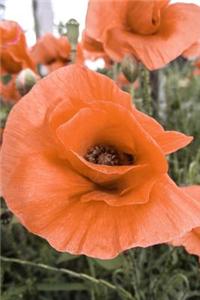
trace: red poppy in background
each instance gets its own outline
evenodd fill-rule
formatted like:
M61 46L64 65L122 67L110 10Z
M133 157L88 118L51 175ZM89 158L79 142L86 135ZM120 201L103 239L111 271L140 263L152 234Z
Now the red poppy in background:
M57 38L50 33L47 33L38 40L35 46L32 47L31 51L31 55L33 59L36 64L41 64L45 65L48 69L49 73L57 69L66 65L70 62L70 55L71 47L69 42L66 36L62 36L58 38ZM77 55L76 57L77 63L82 63L83 59L80 47L78 44L77 51Z
M86 22L86 33L92 38L103 44L104 49L111 58L116 61L121 61L125 54L132 54L149 69L152 70L160 68L176 58L181 54L200 38L200 9L197 5L181 3L169 4L169 0L151 0L147 1L129 0L118 1L114 0L102 1L90 0L88 7Z
M21 97L21 96L18 91L16 87L16 79L17 75L12 75L11 79L6 83L2 83L2 81L0 81L0 94L4 102L14 102L18 101Z
M192 254L200 256L200 227L198 227L193 229L181 238L177 240L172 243L175 246L184 246L187 251L191 254ZM190 186L182 188L183 191L190 196L195 199L200 203L200 186L196 185L192 186Z
M1 78L0 87L0 95L3 101L15 102L19 100L21 97L16 88L15 80L18 73L22 70L26 68L35 69L35 66L30 56L27 46L24 33L21 28L16 22L12 21L8 21L4 20L5 21L0 21L0 35L1 39L0 52L0 59L1 67L0 74Z
M29 54L24 34L20 26L16 22L12 21L8 21L4 20L5 21L0 21L0 34L1 40L0 51L1 73L2 74L8 73L11 74L19 73L18 72L25 68L29 68L34 70L35 66Z
M2 187L3 195L9 207L28 230L48 240L55 249L76 254L82 253L92 257L111 258L126 249L139 246L144 247L173 240L200 225L200 204L194 201L177 187L167 174L168 166L165 156L183 147L191 142L192 138L176 131L165 131L155 120L140 112L132 105L130 95L120 90L112 80L105 76L91 71L81 65L71 65L57 70L38 82L28 94L16 104L9 116L4 134L2 149L2 170L3 176Z

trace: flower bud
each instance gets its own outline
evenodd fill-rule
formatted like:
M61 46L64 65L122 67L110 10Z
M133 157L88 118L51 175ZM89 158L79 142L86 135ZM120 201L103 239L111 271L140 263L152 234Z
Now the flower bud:
M16 79L16 87L19 92L21 96L23 96L28 93L35 84L39 79L39 76L31 70L29 69L23 69L18 75Z
M127 54L124 58L121 65L122 71L127 80L131 83L133 83L136 79L138 75L139 69L139 64L135 58L131 55Z
M67 36L73 50L76 49L77 43L78 43L79 29L79 23L74 19L70 19L66 24L67 32Z

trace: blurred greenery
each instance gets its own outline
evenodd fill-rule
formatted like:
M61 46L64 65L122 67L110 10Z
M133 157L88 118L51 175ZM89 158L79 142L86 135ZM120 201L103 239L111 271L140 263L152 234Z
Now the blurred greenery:
M15 258L20 261L2 261L2 270L1 275L2 291L1 300L8 300L97 300L102 299L165 300L200 300L200 275L198 257L187 254L183 248L176 248L166 245L159 245L145 249L136 248L125 252L115 259L107 261L89 258L85 256L74 256L67 253L60 253L51 248L44 240L28 232L11 214L7 209L3 199L1 199L1 230L2 240L1 255L10 258ZM156 95L153 104L153 113L166 129L177 130L185 133L194 136L194 141L191 145L169 157L170 169L170 175L179 185L200 184L200 87L200 76L194 76L192 63L187 62L176 62L152 75L160 82L155 91L152 83L152 95ZM145 111L145 105L142 99L142 87L134 91L134 101L137 107ZM4 106L2 114L2 121L5 122L5 115L9 109ZM102 70L100 72L112 77L112 71ZM76 273L71 276L62 269L70 270Z

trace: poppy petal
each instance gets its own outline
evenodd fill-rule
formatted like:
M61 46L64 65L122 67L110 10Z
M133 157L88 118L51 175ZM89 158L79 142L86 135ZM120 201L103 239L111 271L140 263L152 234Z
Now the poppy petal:
M105 1L102 3L102 1L90 0L88 6L88 12L86 18L86 34L92 38L93 38L98 41L101 41L101 39L107 27L113 26L119 23L124 23L125 19L126 21L126 16L127 8L129 4L127 0L119 1L113 0ZM100 15L100 18L95 17ZM103 8L102 10L102 5L103 3Z
M81 202L98 201L103 201L109 205L112 206L123 206L137 204L143 204L149 201L150 192L151 192L153 186L158 179L157 177L152 175L151 178L150 178L138 186L136 187L131 187L135 185L132 181L132 184L128 189L121 192L120 194L117 190L117 192L99 190L90 192L85 194L81 196ZM134 181L133 176L131 176L133 181Z
M188 145L193 139L193 137L189 136L187 136L179 132L173 131L166 131L161 134L155 137L156 142L158 143L165 155L172 153Z
M82 203L75 200L71 203L67 204L65 208L57 214L54 220L49 220L47 215L44 210L33 209L32 218L24 214L24 220L28 229L47 239L51 245L59 251L66 251L75 254L85 253L90 256L104 259L108 259L116 256L123 250L134 247L145 247L160 243L167 242L175 236L179 236L185 231L199 224L199 220L200 206L183 192L172 182L168 178L164 178L154 189L151 196L151 201L143 205L112 207L102 202L92 202Z
M184 246L188 253L200 256L200 227L196 227L182 237L178 239L173 241L171 244L174 246ZM192 185L194 186L182 187L181 190L183 191L187 194L194 199L195 199L198 201L200 201L200 186L196 185Z
M60 161L53 157L49 157L46 155L41 155L37 154L23 160L15 169L7 185L9 186L4 195L8 200L7 202L10 209L15 211L15 213L23 223L24 216L35 214L38 210L38 217L40 213L45 216L46 221L40 220L40 225L55 218L56 215L62 211L70 201L73 201L73 197L91 191L94 187L92 183L71 170ZM17 190L17 196L20 201L16 201L16 188ZM34 228L34 221L33 226Z
M184 235L185 236L177 240L172 242L172 245L175 246L184 246L188 253L195 255L200 256L200 227L197 228L192 230L188 233Z
M195 42L192 46L183 52L182 56L186 58L199 57L200 57L200 40L196 42Z
M192 141L193 137L189 136L187 136L179 132L173 131L165 131L163 127L154 119L147 115L135 109L133 111L134 115L140 123L145 130L146 131L152 136L161 148L165 155L172 153L186 146Z
M154 138L158 135L163 133L164 131L164 129L156 120L149 116L144 113L141 112L136 109L133 109L133 113L136 118L141 125L148 133L148 134Z

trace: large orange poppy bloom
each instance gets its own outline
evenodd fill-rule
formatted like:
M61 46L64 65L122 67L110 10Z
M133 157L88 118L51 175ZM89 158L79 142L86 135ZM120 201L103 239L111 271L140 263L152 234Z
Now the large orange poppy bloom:
M105 50L114 61L121 61L126 53L130 53L140 60L148 69L152 70L157 69L162 67L180 55L200 38L200 9L197 5L180 3L169 5L169 0L151 0L147 1L131 0L110 0L104 1L90 0L88 7L86 22L86 31L89 36L97 41L102 42Z
M193 229L181 238L177 240L172 243L175 246L184 246L187 251L192 254L200 256L200 227L198 227ZM194 185L195 186L190 186L182 188L182 190L193 198L200 202L200 186Z
M57 69L66 65L70 62L70 55L71 47L69 42L66 36L62 36L58 38L57 38L50 33L47 33L39 39L36 44L32 47L31 51L31 55L33 59L36 64L41 64L45 65L48 69L49 73ZM83 60L81 50L79 45L77 48L77 62L81 64Z
M91 71L81 65L72 65L59 69L37 83L30 92L16 104L9 116L4 134L4 139L2 147L3 194L9 207L17 216L25 227L44 238L57 250L78 254L82 253L92 257L111 258L126 249L139 246L144 247L173 240L200 224L200 204L181 191L167 175L168 164L165 155L175 151L191 142L192 138L176 131L166 131L153 119L138 111L132 106L130 94L121 91L112 80L105 76Z
M25 36L20 26L16 22L12 21L0 21L0 37L1 42L0 49L0 53L1 73L8 73L10 74L17 73L25 68L30 68L34 70L34 64L29 54L28 49L26 43Z

